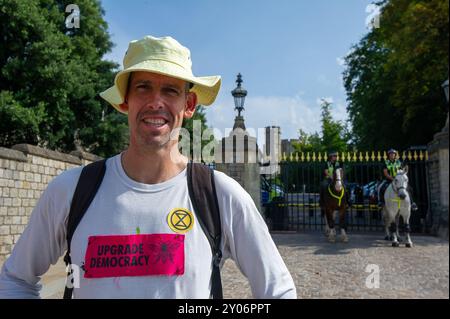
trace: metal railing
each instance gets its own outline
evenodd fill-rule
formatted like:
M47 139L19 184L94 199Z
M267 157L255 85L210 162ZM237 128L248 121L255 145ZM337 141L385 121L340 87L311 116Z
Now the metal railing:
M269 176L263 176L262 192L270 194L262 197L266 200L262 203L271 230L321 230L324 226L324 222L319 205L319 187L322 180L327 158L327 153L312 153L283 154L280 161L278 174ZM347 210L347 222L349 230L364 231L380 231L384 229L381 213L378 208L376 186L382 179L382 168L387 156L386 152L347 152L338 154L338 160L344 167L345 175L344 179L351 205ZM418 211L412 212L410 223L413 232L423 232L427 226L428 197L426 164L428 159L428 154L425 150L401 152L399 157L409 168L409 182L413 190L412 196L418 207Z

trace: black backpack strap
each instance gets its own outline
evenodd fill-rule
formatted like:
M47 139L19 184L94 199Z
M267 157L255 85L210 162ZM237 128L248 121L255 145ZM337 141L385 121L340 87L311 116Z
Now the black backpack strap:
M222 258L222 253L220 248L221 240L221 227L220 214L214 179L214 171L205 165L196 163L189 162L187 169L188 190L198 220L211 246L213 257L213 268L211 278L211 295L213 299L223 299L222 286L219 266Z
M67 251L64 260L67 266L69 266L68 275L68 281L72 271L70 265L72 264L70 254L71 240L76 229L95 196L102 182L106 169L106 164L105 166L106 159L91 163L83 168L78 181L72 200L68 219L67 230ZM63 299L71 299L72 297L73 288L68 288L66 283Z

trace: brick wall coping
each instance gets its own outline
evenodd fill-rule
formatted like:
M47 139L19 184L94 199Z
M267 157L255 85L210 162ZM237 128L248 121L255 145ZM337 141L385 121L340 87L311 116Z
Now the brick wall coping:
M17 150L1 147L0 148L0 158L7 159L16 160L22 162L27 162L28 160L26 155L22 152Z
M24 162L28 162L27 155L32 155L74 164L78 165L82 165L82 160L95 161L102 159L99 156L89 153L82 151L74 151L69 154L59 152L28 144L17 144L10 149L8 148L0 147L0 158L6 159L10 159Z

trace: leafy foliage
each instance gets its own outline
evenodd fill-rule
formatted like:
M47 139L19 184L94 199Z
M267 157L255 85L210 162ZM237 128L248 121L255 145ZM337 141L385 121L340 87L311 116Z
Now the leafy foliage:
M206 115L204 111L204 106L198 105L196 110L192 118L188 119L184 119L182 127L189 131L190 139L190 152L191 156L200 156L201 153L194 154L194 142L195 142L193 134L194 134L194 121L200 121L201 137L203 137L205 129L208 129ZM210 139L206 140L201 139L201 147L196 152L201 152L206 145L211 142L215 138L211 135Z
M310 135L300 129L299 132L299 142L293 144L295 152L328 152L332 150L340 152L348 150L350 143L350 134L348 128L340 121L334 120L331 114L331 108L332 104L323 98L321 106L322 111L321 115L322 129L321 135L317 132Z
M402 148L410 145L427 144L444 125L448 110L441 84L448 78L449 0L386 0L378 3L383 6L380 21L380 28L374 28L355 45L346 59L347 68L344 74L345 87L347 92L349 117L351 121L356 144L360 148L371 149L383 149L391 147Z
M126 134L126 117L111 116L112 108L98 97L98 93L107 88L113 81L113 77L117 64L101 59L112 47L102 9L98 1L83 0L77 1L80 11L80 28L67 29L65 22L67 15L64 8L73 1L49 0L0 0L0 93L2 97L0 139L2 146L10 146L19 143L29 143L63 151L72 151L75 147L74 136L79 136L82 147L103 157L114 154L124 148L122 135Z

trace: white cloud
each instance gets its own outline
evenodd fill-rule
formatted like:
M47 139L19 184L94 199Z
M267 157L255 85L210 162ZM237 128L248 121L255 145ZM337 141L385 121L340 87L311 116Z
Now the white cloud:
M342 57L338 57L337 59L336 57L336 61L339 66L345 66L345 59Z
M347 121L348 117L346 106L346 103L339 99L339 100L335 101L333 97L323 97L321 98L317 98L316 101L317 105L321 105L323 100L327 101L327 102L331 103L331 114L334 120L341 121L344 123Z
M282 139L298 138L298 130L300 128L309 133L313 133L320 130L320 108L315 105L310 105L298 96L293 97L265 96L248 97L245 102L245 109L242 113L245 119L245 124L248 129L252 129L257 135L259 129L263 129L268 126L281 126ZM227 128L232 128L236 114L232 98L220 101L214 105L206 109L208 125L218 129L224 135ZM257 141L261 146L264 141Z
M347 122L348 116L346 107L346 104L341 101L338 101L333 105L332 110L333 118L336 120L342 121L344 124L346 120Z
M295 96L295 97L300 98L306 94L305 91L299 90L301 91L298 91L296 95Z

